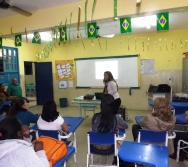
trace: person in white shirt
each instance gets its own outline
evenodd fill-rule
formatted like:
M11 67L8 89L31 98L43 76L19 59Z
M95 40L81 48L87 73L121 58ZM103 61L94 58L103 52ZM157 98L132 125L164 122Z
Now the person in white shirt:
M61 115L60 116L58 110L57 112L57 107L55 101L48 101L47 103L43 105L42 113L37 122L37 125L39 129L44 130L58 130L62 132L67 132L69 129L68 125L66 123Z
M30 167L50 167L49 163L44 150L43 149L43 143L39 141L34 141L36 142L31 143L31 137L29 133L29 128L25 126L23 126L17 118L13 117L8 117L0 121L0 151L1 149L0 158L0 167Z
M114 98L113 108L114 114L117 114L117 112L121 104L121 100L118 92L118 85L113 76L111 72L109 71L105 71L104 74L104 80L103 78L104 88L103 93L106 94L111 94Z

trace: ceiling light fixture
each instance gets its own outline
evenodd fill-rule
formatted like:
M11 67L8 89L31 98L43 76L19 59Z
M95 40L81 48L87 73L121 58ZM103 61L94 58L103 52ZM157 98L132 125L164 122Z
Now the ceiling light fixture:
M148 29L152 28L150 27L152 26L156 26L156 18L157 20L156 15L152 15L150 16L146 16L134 18L131 19L132 24L133 24L137 27L143 28L142 27L144 28L145 27Z

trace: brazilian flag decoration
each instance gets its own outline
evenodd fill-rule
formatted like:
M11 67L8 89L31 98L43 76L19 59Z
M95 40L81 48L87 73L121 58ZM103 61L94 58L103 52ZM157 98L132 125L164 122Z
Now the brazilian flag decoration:
M169 30L169 13L167 12L163 13L158 13L157 16L157 31Z
M22 38L21 34L17 34L19 35L15 35L15 46L21 46L22 44Z
M125 17L127 18L120 18L120 22L121 34L125 33L129 33L132 32L131 22L131 18L129 17Z
M2 38L0 36L0 48L2 48Z
M32 43L41 44L41 38L39 32L34 32L34 36L32 40Z
M61 27L59 28L60 36L60 41L66 41L67 39L66 27Z
M87 26L88 34L88 38L96 37L97 35L97 23L95 22L91 22L93 23L88 23Z

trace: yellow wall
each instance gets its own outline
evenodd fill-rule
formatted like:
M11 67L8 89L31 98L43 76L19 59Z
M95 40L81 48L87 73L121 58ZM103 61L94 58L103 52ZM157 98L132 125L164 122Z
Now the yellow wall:
M117 36L113 38L109 39L106 38L94 39L79 40L62 43L55 48L50 54L49 58L41 61L50 61L53 63L54 93L55 100L58 102L59 98L67 97L69 105L72 105L70 101L77 96L83 95L88 93L92 93L102 91L102 89L77 89L73 88L63 89L58 89L58 81L55 80L55 60L71 60L75 58L112 56L125 55L140 54L141 59L155 59L155 75L143 74L141 76L141 86L140 90L133 90L131 97L129 94L129 90L127 89L120 88L119 92L122 99L122 103L129 109L138 109L147 110L149 107L147 101L147 95L146 91L148 90L150 84L158 85L159 84L168 84L168 79L169 77L173 78L173 91L176 93L181 92L182 86L182 60L183 56L182 53L188 51L188 45L186 41L188 38L188 28L183 30L176 30L165 32L158 33L156 32L151 33L133 34ZM93 40L93 46L91 45Z
M24 61L38 62L37 61L36 55L37 51L40 51L43 46L43 45L32 44L30 43L25 43L23 42L21 47L18 47L19 61L19 65L20 79L20 83L22 87L23 91L23 95L25 95L25 83L24 66ZM6 46L15 47L14 44L14 40L7 40L9 39L5 40L3 38L3 46Z
M67 60L76 58L102 56L110 56L123 55L140 54L141 59L155 59L155 75L145 74L141 75L141 90L132 90L132 94L130 97L128 89L120 89L119 92L122 99L122 103L129 109L140 109L145 110L149 109L147 101L147 95L145 91L148 90L149 85L152 84L168 83L168 79L169 77L173 78L173 92L181 92L182 85L182 64L183 52L187 51L188 47L187 43L188 37L188 29L183 30L171 30L167 32L156 33L158 32L149 33L133 34L117 36L111 39L101 38L98 40L93 38L93 47L91 39L86 39L82 41L81 39L60 44L60 47L57 43L56 46L50 54L50 58L41 60L39 61L50 61L53 63L54 93L55 100L58 102L59 98L67 96L69 105L72 105L71 101L74 97L98 91L102 91L102 89L77 89L73 88L63 89L58 89L58 81L55 80L55 60ZM81 1L74 3L33 12L33 17L25 17L18 15L0 19L0 33L4 35L9 35L12 26L13 33L24 32L26 26L27 31L38 30L45 28L57 26L60 22L65 23L66 18L70 19L70 13L73 12L72 24L77 23L78 5L81 5L81 22L84 22L84 4L85 0L81 0ZM175 11L182 8L188 8L187 0L172 1L156 0L143 0L140 8L136 8L135 0L118 0L118 16L132 16L147 13L147 14L156 13L159 11ZM35 55L37 51L41 51L44 45L37 45L24 43L22 47L19 48L19 59L21 80L21 84L24 90L25 79L23 75L24 72L23 61L37 61ZM96 5L93 20L113 18L113 0L99 0ZM87 20L91 19L90 18L92 7L92 1L89 0L88 9ZM3 40L3 45L8 46L13 46L13 42ZM104 10L105 6L108 9Z
M40 30L46 28L58 26L60 22L64 25L67 18L67 25L70 20L70 16L72 12L71 24L76 24L78 19L78 6L82 7L81 8L81 22L85 22L85 0L80 0L79 2L67 4L61 6L49 8L32 12L34 14L30 17L26 17L21 15L17 15L4 18L0 19L0 33L3 35L9 35L12 27L12 32L15 33L25 32L25 28L27 28L27 31ZM186 9L188 6L187 0L173 0L169 1L161 0L143 0L139 8L136 7L136 0L118 0L117 7L117 13L119 17L126 16L138 16L141 14L155 14L160 11L177 11L180 9ZM113 0L98 0L95 7L93 18L94 21L102 19L114 18ZM90 21L92 10L93 0L88 0L87 15L87 21Z

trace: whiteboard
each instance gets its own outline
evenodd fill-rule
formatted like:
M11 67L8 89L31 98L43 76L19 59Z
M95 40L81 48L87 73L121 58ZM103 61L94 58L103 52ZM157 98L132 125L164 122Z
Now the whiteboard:
M74 59L76 63L76 83L77 87L102 87L104 86L103 81L103 76L105 71L111 71L114 77L113 71L116 66L111 65L109 68L110 61L111 62L116 62L117 65L117 78L114 79L117 81L119 87L139 87L139 73L140 75L139 68L139 55L132 55L130 56L124 56L104 57L83 58L78 58ZM101 69L96 69L96 64L98 63L102 64L102 65ZM100 71L101 76L102 75L101 79L97 79L97 71Z

